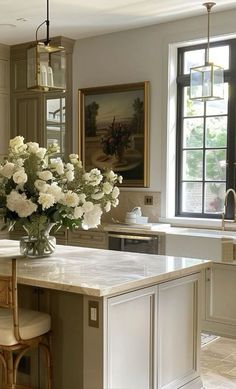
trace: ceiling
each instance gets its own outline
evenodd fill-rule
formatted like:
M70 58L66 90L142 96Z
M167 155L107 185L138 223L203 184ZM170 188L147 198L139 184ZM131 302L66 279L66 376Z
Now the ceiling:
M71 38L76 39L139 27L151 25L202 14L206 13L206 9L202 6L202 2L198 0L88 0L50 0L50 36L55 36L62 35ZM43 22L46 18L46 0L23 0L19 1L11 0L0 0L0 43L13 44L35 40L35 33L37 26ZM216 0L217 4L214 8L212 12L217 12L229 9L236 8L236 1L228 0ZM40 29L39 38L45 39L45 25Z

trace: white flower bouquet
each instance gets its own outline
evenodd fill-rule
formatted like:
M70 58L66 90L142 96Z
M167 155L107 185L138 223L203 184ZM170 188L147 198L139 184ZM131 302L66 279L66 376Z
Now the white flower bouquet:
M54 155L59 151L57 145L50 145L47 149L39 146L36 142L24 143L23 136L17 136L10 141L8 158L0 166L0 204L6 225L12 228L16 223L22 225L31 237L39 237L46 229L48 224L56 224L57 228L64 226L72 230L78 227L85 229L97 227L100 223L102 213L110 211L111 207L116 207L118 203L119 189L115 184L122 181L122 177L112 171L102 172L95 168L89 172L85 172L77 154L68 155L70 162L66 163Z

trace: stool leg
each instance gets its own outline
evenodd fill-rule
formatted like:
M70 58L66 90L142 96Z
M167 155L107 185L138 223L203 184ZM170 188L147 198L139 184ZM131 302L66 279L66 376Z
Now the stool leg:
M14 384L13 377L13 356L11 351L4 351L4 356L7 366L7 383L8 385L12 385Z
M7 383L7 366L6 361L2 352L0 352L0 360L2 363L2 374L3 374L5 375L2 378L2 382ZM3 378L4 377L4 380Z
M47 383L48 389L52 389L52 369L51 356L50 347L43 343L40 343L39 346L44 350L46 358L47 377Z
M29 349L29 347L25 347L22 351L20 351L16 357L13 367L13 381L16 386L17 376L17 372L20 361L23 356Z

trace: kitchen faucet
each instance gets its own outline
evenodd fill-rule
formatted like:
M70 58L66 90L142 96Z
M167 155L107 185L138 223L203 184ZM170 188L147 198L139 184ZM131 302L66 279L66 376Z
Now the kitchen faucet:
M234 189L231 188L227 190L225 194L224 201L224 210L222 214L222 229L224 232L225 228L225 214L227 205L228 195L232 192L234 199L234 222L236 222L236 193Z

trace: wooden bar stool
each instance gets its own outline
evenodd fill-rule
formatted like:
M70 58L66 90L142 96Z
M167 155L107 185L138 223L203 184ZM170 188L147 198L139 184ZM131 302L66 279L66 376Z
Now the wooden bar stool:
M4 377L3 375L1 389L33 389L28 387L17 384L17 370L21 359L27 351L34 347L39 347L44 350L47 364L47 383L48 389L52 389L50 338L51 318L48 314L27 309L18 308L17 281L17 259L22 256L13 258L8 256L0 259L11 263L11 274L6 276L0 275L0 361L3 367Z

